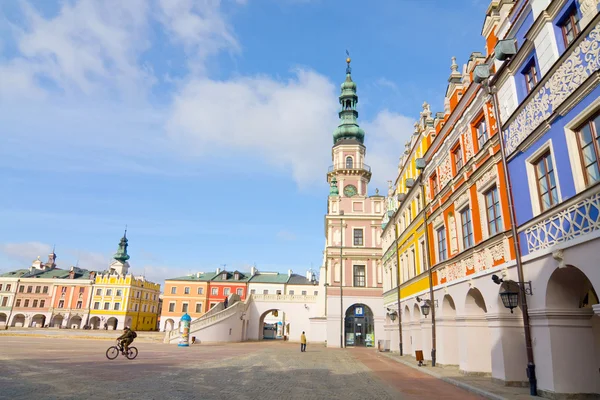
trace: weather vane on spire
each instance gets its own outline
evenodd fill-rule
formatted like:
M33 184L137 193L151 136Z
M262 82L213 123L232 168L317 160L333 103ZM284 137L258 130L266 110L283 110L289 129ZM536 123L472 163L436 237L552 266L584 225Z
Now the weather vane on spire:
M347 66L346 73L349 74L351 73L351 68L350 66L351 60L349 51L346 48L346 50L347 60L346 58Z

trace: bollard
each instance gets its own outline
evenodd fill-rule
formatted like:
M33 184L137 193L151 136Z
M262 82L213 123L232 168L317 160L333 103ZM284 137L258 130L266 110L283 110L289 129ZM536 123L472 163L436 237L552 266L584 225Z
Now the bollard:
M189 334L191 318L186 312L182 317L181 320L181 338L179 343L178 346L183 347L189 347Z

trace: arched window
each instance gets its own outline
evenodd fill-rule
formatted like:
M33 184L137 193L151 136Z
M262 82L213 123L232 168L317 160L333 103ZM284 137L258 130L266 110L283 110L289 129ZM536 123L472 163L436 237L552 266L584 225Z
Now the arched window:
M346 159L346 168L350 169L353 168L353 160L351 156L348 156Z
M352 108L351 104L351 100L347 100L346 103L346 110L350 110Z

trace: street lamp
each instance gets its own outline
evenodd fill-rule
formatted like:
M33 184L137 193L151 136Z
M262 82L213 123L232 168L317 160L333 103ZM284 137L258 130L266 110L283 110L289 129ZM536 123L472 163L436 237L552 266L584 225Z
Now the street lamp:
M394 310L387 309L388 311L388 315L390 318L393 323L396 319L398 315L398 313Z
M525 295L532 295L531 281L527 282L521 282L507 281L507 286L505 291L500 293L500 296L504 306L510 310L511 314L513 313L513 309L518 307L519 303L519 291L523 290ZM501 278L496 275L492 275L492 279L495 284L500 285L505 281ZM516 291L508 286L516 286ZM512 283L513 285L509 285Z
M421 299L421 298L417 296L416 298L417 302L422 303L420 307L423 314L426 318L430 313L431 309L431 301L428 299ZM438 305L437 300L434 300L434 305L436 309Z

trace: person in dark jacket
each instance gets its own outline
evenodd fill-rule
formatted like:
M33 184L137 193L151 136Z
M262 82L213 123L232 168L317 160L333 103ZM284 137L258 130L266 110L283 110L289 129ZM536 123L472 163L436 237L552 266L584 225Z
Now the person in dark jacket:
M128 354L128 347L133 341L135 337L134 333L133 332L129 327L124 327L124 333L116 340L121 341L121 345L123 346L123 354Z

